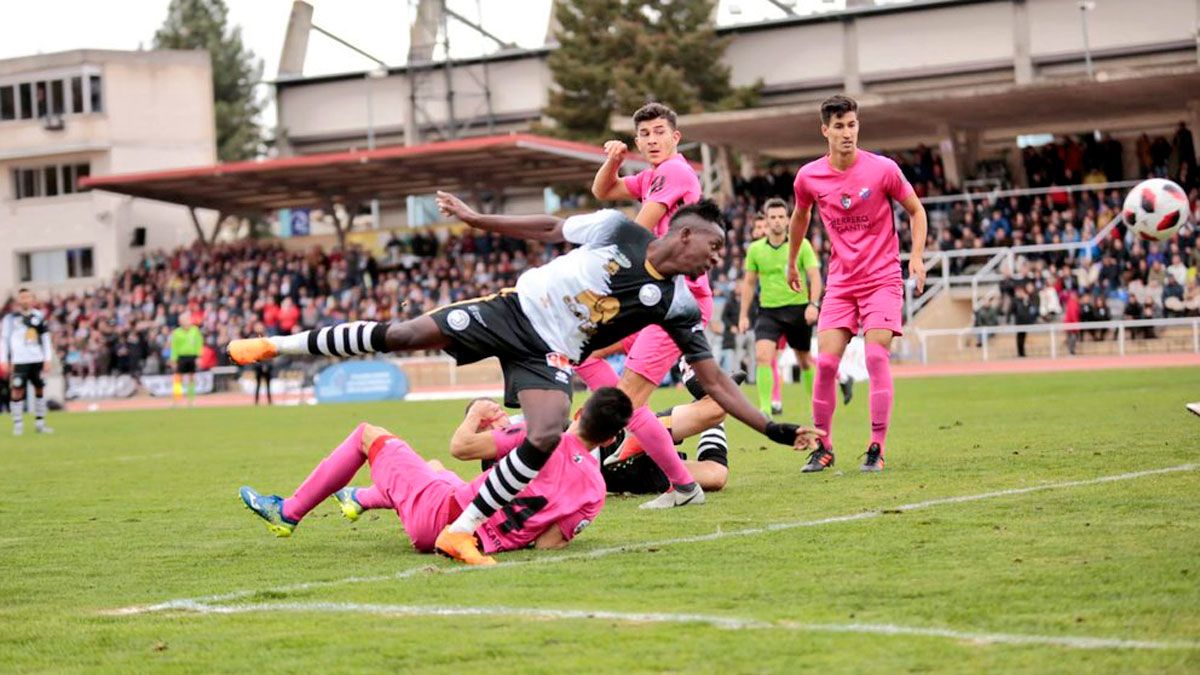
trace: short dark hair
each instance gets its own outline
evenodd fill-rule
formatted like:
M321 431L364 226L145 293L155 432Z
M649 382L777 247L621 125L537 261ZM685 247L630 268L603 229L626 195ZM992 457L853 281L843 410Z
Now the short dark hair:
M841 116L851 112L857 112L858 108L857 102L849 97L838 94L825 99L821 104L820 109L820 113L822 124L828 125L834 116Z
M680 208L671 218L669 230L675 230L681 219L687 216L695 216L712 223L723 231L727 229L722 211L718 205L711 200L706 199Z
M616 387L603 387L596 390L585 403L581 411L578 434L582 440L598 443L605 441L615 436L627 426L633 413L632 402L626 394Z
M31 292L29 288L24 286L17 288L17 293L18 295L22 293L29 292Z
M657 102L653 102L645 105L640 108L634 113L632 118L636 130L639 124L657 119L665 119L673 130L677 128L677 116L674 110L664 104Z
M782 199L778 197L767 199L762 208L762 213L765 217L767 211L773 208L782 208L787 210L787 203Z

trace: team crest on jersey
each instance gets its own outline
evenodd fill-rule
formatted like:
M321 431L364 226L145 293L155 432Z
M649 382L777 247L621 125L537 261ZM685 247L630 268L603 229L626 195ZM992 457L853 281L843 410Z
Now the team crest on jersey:
M470 321L470 317L467 312L461 309L454 309L447 316L447 323L452 330L461 331L469 325Z
M582 519L575 528L573 532L573 536L578 536L589 524L590 526L590 521L586 519Z
M841 196L841 204L844 209L849 209L851 205L852 201L852 197L848 194L843 193Z
M662 291L656 284L650 283L646 283L640 288L638 297L642 304L649 306L653 306L659 303L662 298Z
M871 194L871 190L867 187L862 187L859 192L859 197L860 201L866 200Z
M653 177L648 194L654 194L662 190L665 185L665 176L661 175Z

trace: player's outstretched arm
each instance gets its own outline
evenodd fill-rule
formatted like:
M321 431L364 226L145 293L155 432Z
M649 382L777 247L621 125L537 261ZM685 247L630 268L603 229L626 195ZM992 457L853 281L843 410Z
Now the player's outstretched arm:
M802 244L805 240L811 219L811 206L802 207L797 206L792 213L789 238L789 251L787 267L787 279L792 290L798 293L803 291L804 281L797 267L797 262Z
M730 415L778 443L799 448L811 448L815 446L816 437L825 435L820 431L788 423L777 423L772 421L747 399L730 377L720 370L714 359L709 358L690 364L707 393Z
M562 231L563 219L547 215L511 216L478 213L453 194L438 191L436 199L439 209L445 216L457 218L463 222L474 227L507 236L550 243L557 243L565 241Z

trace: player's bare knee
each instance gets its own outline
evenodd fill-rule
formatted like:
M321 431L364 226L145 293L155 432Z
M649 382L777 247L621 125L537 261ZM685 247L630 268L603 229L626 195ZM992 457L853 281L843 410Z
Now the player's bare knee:
M720 491L726 486L728 477L728 468L723 466L718 465L708 472L703 481L701 486L707 492L713 492Z
M641 375L627 368L623 373L617 387L630 398L632 404L635 409L645 405L649 398L657 388L658 384Z
M361 445L360 449L362 453L366 454L375 441L382 437L391 435L387 430L367 423L362 423L356 431L361 433Z
M402 351L407 349L413 344L415 333L410 325L406 322L393 322L388 325L385 335L385 343L388 351Z

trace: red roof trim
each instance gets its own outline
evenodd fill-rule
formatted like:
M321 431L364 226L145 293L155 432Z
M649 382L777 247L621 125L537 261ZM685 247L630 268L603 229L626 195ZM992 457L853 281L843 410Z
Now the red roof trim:
M543 147L554 148L581 154L594 155L601 161L605 154L602 148L584 143L529 134L511 134L443 141L413 146L396 146L367 150L317 154L266 160L253 160L186 168L89 177L80 182L82 187L100 189L108 185L120 185L192 178L214 177L231 174L258 173L315 166L326 167L339 164L356 164L371 161L475 151L488 148Z
M509 133L509 135L468 138L417 145L397 145L393 147L299 156L272 160L251 160L214 165L144 172L101 175L80 180L80 186L103 190L106 185L126 185L132 183L154 183L154 181L217 177L228 174L273 172L285 169L337 165L432 155L447 155L491 148L546 147L583 155L593 155L599 160L605 159L604 149L584 143L523 133ZM640 156L632 155L631 159L641 160ZM694 161L691 168L700 169Z

